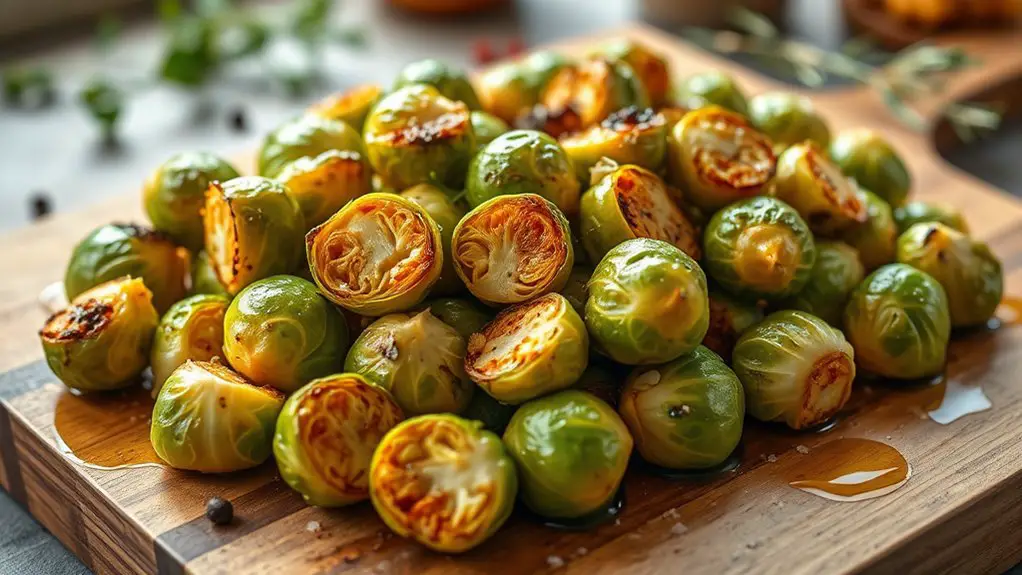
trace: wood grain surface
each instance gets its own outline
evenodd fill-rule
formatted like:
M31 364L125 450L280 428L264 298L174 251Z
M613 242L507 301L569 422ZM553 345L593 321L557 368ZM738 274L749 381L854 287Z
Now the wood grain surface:
M0 480L3 486L87 565L99 573L285 573L519 573L553 571L573 573L850 573L940 573L997 572L1022 560L1022 330L1006 307L999 311L1006 323L999 329L956 334L949 356L948 380L983 387L994 408L941 426L924 415L940 398L939 389L859 382L836 427L826 432L799 434L749 421L740 450L741 466L722 475L686 480L664 479L633 465L625 482L626 507L619 521L585 532L554 530L517 512L502 531L479 548L459 557L439 555L389 533L367 503L332 511L308 507L278 478L272 463L250 472L208 477L154 466L108 470L85 467L63 454L53 425L59 407L62 429L74 429L83 450L120 446L135 422L100 412L70 395L43 365L36 333L45 315L35 301L42 287L60 278L71 246L91 228L112 220L142 220L138 192L82 212L62 215L5 236L0 269L8 270L0 286L0 323L3 327L0 374ZM1022 203L947 165L935 151L932 139L897 127L874 95L862 89L813 95L818 107L835 128L866 126L883 130L901 151L914 175L916 197L944 200L963 209L976 236L989 242L1005 264L1007 294L1022 295ZM887 496L858 503L836 503L790 488L786 479L812 463L813 450L839 437L871 438L897 447L913 468L906 486ZM951 86L954 99L968 96L1022 75L1022 48L1011 35L966 39L975 50L1002 54L979 74L965 74ZM735 74L751 94L783 87L645 27L622 30L668 54L677 75L719 66ZM228 527L213 527L203 516L205 501L215 494L234 502L236 521ZM586 39L560 47L578 53L596 40ZM946 99L929 102L925 112L933 118Z

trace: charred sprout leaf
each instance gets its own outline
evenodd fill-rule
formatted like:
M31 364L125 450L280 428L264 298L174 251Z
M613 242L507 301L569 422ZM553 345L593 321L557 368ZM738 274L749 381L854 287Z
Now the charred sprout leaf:
M164 314L157 328L153 343L150 362L153 376L153 397L157 396L161 388L172 372L187 361L211 361L215 358L223 358L224 328L224 316L230 301L228 297L221 295L196 295L184 299L176 303Z
M578 128L586 128L602 121L615 111L628 107L646 108L650 106L650 99L645 87L630 65L621 60L614 60L596 55L578 63L562 67L544 86L539 102L547 112L556 115L569 111L577 116ZM572 125L559 125L548 128L555 137L576 127Z
M779 157L776 172L772 185L774 195L796 209L814 233L823 236L833 236L841 231L865 223L868 217L867 205L860 197L856 184L844 176L838 168L810 141L789 146Z
M830 145L830 155L838 167L861 186L878 195L894 208L901 206L905 201L909 193L911 185L911 177L899 154L878 134L865 128L840 132Z
M787 147L810 140L822 149L826 149L830 143L831 135L827 123L815 110L810 99L796 94L781 92L772 92L753 97L749 105L749 118L758 129L772 139L779 154Z
M690 110L695 110L713 106L718 106L744 116L748 115L748 103L742 91L733 78L726 74L717 70L713 70L690 76L682 80L676 88L676 99L680 105Z
M815 315L833 326L840 328L844 309L851 293L865 278L865 269L856 250L846 244L839 242L817 241L817 257L808 281L801 291L795 296L785 301L783 307L807 312Z
M735 298L722 291L711 289L708 296L710 321L708 330L702 344L725 360L730 363L733 348L740 336L748 329L762 320L764 316L763 311L758 305Z
M937 202L914 201L906 204L894 210L893 215L899 234L903 233L915 224L920 223L940 223L965 234L969 234L969 228L966 221L961 212L952 206Z
M421 207L433 220L439 226L444 260L440 277L429 293L435 296L452 295L464 292L465 287L454 268L454 259L451 249L454 230L466 213L448 194L438 187L428 184L420 184L401 192L401 196Z
M861 224L854 225L840 234L840 239L858 251L860 260L868 272L881 266L895 261L898 230L890 205L880 197L867 190L860 189L859 194L867 210L867 220Z
M622 164L634 164L655 171L661 168L666 158L667 142L666 137L667 131L665 118L650 108L641 109L630 107L615 112L600 123L584 131L561 136L559 143L574 163L578 180L589 183L592 168L603 158L608 158Z
M407 65L400 71L393 86L393 91L412 84L421 84L433 86L445 97L451 100L463 102L471 110L480 110L480 104L473 88L464 72L446 63L433 59L424 59Z

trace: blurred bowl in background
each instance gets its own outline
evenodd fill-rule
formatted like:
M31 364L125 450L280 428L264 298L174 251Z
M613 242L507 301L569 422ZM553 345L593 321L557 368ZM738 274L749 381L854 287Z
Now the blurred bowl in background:
M393 5L401 9L424 14L437 15L452 15L472 13L494 8L508 3L508 0L386 0Z
M775 22L779 22L784 12L786 0L641 0L641 13L644 20L662 27L679 26L696 26L712 28L721 28L727 26L730 12L737 7L744 7L764 15Z

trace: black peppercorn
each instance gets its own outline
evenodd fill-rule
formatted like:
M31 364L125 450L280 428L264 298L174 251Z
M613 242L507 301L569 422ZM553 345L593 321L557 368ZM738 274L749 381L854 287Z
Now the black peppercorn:
M233 519L233 506L230 501L224 499L219 497L213 497L207 502L206 509L206 517L212 522L217 525L225 525L230 523Z
M230 127L236 132L246 132L248 128L247 117L244 108L238 107L233 110L230 114Z
M30 199L30 206L31 216L33 220L37 220L49 215L52 211L52 203L47 194L40 192L36 192Z

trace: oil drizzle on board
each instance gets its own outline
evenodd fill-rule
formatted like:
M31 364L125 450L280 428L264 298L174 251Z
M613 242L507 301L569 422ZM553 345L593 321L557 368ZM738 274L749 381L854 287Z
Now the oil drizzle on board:
M64 389L56 400L54 419L54 434L58 449L67 458L77 464L94 469L107 470L164 465L153 449L150 440L150 424L154 402L149 391L140 385L125 390L100 393L77 393Z
M950 376L945 376L934 386L944 389L939 402L932 402L928 408L927 414L931 420L943 425L949 424L967 415L977 413L991 409L992 403L985 393L981 385L964 383L958 377Z
M858 438L845 438L832 441L815 448L803 457L788 479L791 487L834 501L847 502L866 500L889 494L904 485L911 478L911 467L901 453L892 446L873 440Z
M995 312L995 316L988 323L988 327L994 328L1008 326L1022 325L1022 297L1010 296L1005 296Z

